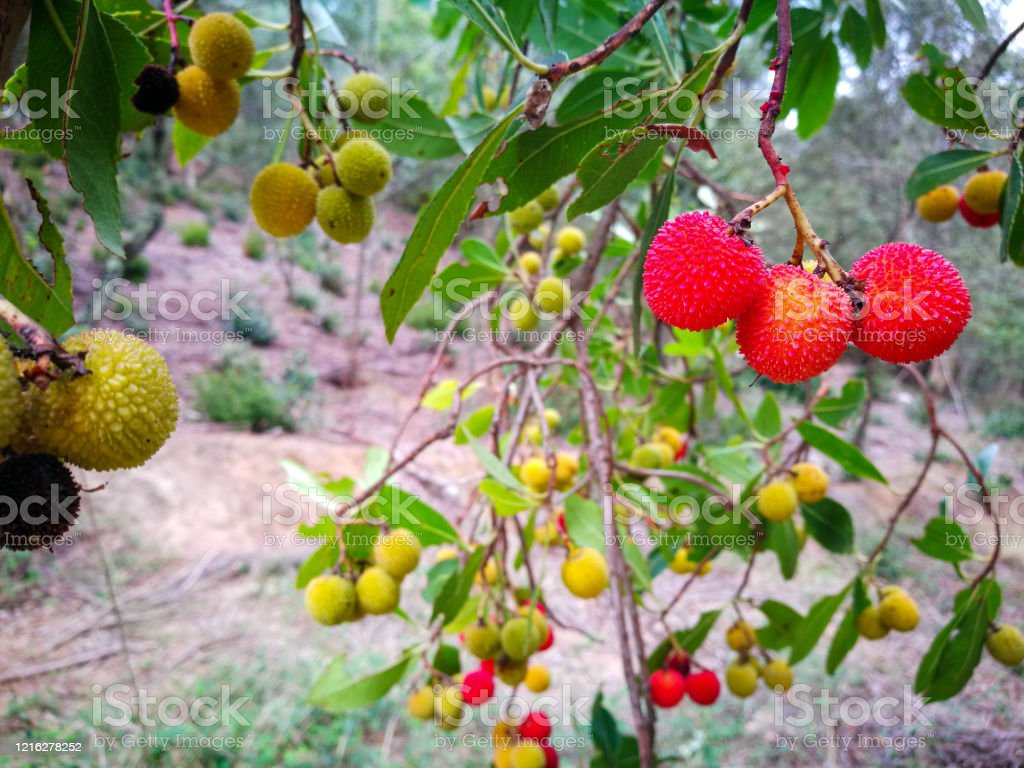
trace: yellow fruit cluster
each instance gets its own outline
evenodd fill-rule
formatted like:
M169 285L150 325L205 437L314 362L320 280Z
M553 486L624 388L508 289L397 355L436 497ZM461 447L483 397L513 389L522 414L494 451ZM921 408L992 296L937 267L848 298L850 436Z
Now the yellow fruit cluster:
M820 466L806 462L802 462L792 465L788 478L768 483L759 489L756 509L768 521L780 522L790 519L796 511L800 503L812 503L822 500L827 494L829 483L828 476Z
M235 17L226 13L213 13L200 18L192 27L189 36L189 48L194 63L177 74L179 96L174 108L175 117L189 129L204 136L213 137L225 132L234 122L239 112L241 97L237 79L246 73L252 65L255 52L255 45L249 29Z
M442 686L438 684L433 686L429 685L424 686L411 693L407 701L407 709L410 715L420 720L432 720L445 730L450 730L458 727L462 720L464 705L462 697L462 688L458 685Z
M964 185L963 194L953 185L943 185L935 188L917 198L916 207L919 216L926 221L936 223L948 221L960 210L965 220L974 227L989 227L998 223L1003 191L1008 179L1008 174L1000 170L983 170L971 176Z
M728 666L725 673L726 687L738 698L748 698L756 692L758 681L763 680L768 689L780 694L789 689L794 682L794 672L785 659L777 658L768 659L763 665L752 652L757 647L757 638L754 628L741 618L728 628L726 635L726 643L739 654Z
M609 583L609 576L607 564L603 554L594 549L586 547L571 548L569 554L563 563L561 573L564 584L573 595L585 599L592 599L598 597L607 587Z
M540 495L547 495L549 487L552 483L552 471L545 456L541 455L530 458L519 467L519 476L524 485L533 492ZM555 456L555 467L553 475L553 485L556 490L563 491L571 487L579 469L579 462L576 456L567 452L557 452Z
M881 589L879 602L866 607L857 617L857 628L860 635L870 640L876 640L885 637L891 629L900 632L908 632L914 629L919 621L919 610L915 601L904 590L894 586L888 586Z

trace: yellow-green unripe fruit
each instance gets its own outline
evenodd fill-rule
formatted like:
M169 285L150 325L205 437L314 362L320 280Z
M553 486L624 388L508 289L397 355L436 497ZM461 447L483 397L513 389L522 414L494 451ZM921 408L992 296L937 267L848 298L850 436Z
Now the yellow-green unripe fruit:
M32 424L42 449L84 469L106 471L141 466L158 451L174 431L178 416L178 397L166 363L154 348L137 338L117 331L95 330L72 336L63 346L70 353L85 353L84 364L89 374L75 378L65 376L40 393L38 413L40 421Z
M916 209L921 218L932 223L940 223L948 220L956 214L960 197L959 191L951 185L942 185L916 198Z
M415 535L408 531L398 530L379 539L376 543L373 550L373 562L384 570L395 579L400 580L416 569L419 563L421 552L421 545Z
M672 465L674 461L675 453L670 445L659 440L649 444L653 446L658 450L661 456L660 466L664 468Z
M543 748L534 742L523 742L511 749L509 755L509 764L510 768L544 768L546 764L546 757Z
M356 583L356 592L360 608L368 614L379 615L391 613L399 605L400 591L399 583L382 568L373 565L365 570Z
M885 637L889 631L889 627L885 625L882 621L878 605L869 605L857 616L857 628L860 635L870 640L876 640Z
M337 575L325 575L316 576L307 584L304 597L307 610L311 617L319 623L328 626L333 626L350 619L354 611L356 602L356 590L351 582Z
M296 166L286 163L274 163L262 169L255 179L250 192L250 206L259 227L274 237L292 237L304 231L315 215L319 189L317 183L306 173Z
M527 665L525 661L517 661L503 656L496 659L495 670L495 674L501 681L510 686L514 686L520 684L525 679L527 671Z
M373 139L356 138L346 142L336 153L336 159L338 175L342 185L353 194L363 196L372 196L383 190L391 178L392 172L391 160L385 149Z
M245 74L252 65L255 51L254 40L248 28L238 18L226 13L213 13L202 17L192 26L189 36L189 49L194 63L216 80L234 80Z
M829 484L829 477L820 466L807 462L798 462L791 467L792 483L799 501L803 503L812 503L822 500L826 495Z
M989 633L986 639L986 647L995 660L1008 667L1014 667L1024 662L1024 636L1017 627L1010 625L1003 625Z
M788 520L796 511L798 504L798 496L793 484L787 481L774 481L760 488L757 504L757 509L767 520L778 522Z
M556 408L545 408L543 414L546 424L550 430L554 430L558 428L561 423L561 414Z
M540 281L534 295L534 304L539 311L548 314L561 314L569 304L570 296L568 282L555 276L549 276Z
M1008 177L1004 171L992 170L975 173L965 184L963 195L966 204L973 212L981 214L990 214L998 212L1002 191Z
M464 633L464 641L466 648L471 654L480 659L494 659L501 650L501 633L497 626L489 621L482 624L477 623L467 628Z
M749 623L743 620L738 620L727 630L726 637L727 643L731 649L741 653L749 651L756 643L756 636L754 630Z
M4 448L10 443L20 426L24 410L18 372L14 362L13 355L7 344L0 340L0 449Z
M219 80L214 78L201 68L194 65L186 68L177 75L179 90L179 98L174 107L174 115L185 126L196 133L209 137L216 136L226 131L233 123L239 113L240 105L240 88L234 80Z
M593 599L600 595L609 584L607 564L605 558L601 553L591 548L582 547L572 551L564 562L561 571L563 582L572 594L583 599Z
M444 688L435 700L435 712L439 726L445 730L451 730L457 728L461 722L463 705L461 688L458 684Z
M574 455L563 452L556 453L555 486L559 491L566 490L571 486L579 467L578 459Z
M647 469L657 469L662 467L664 457L662 452L655 443L645 443L638 446L632 451L630 461L631 465L638 468Z
M655 440L662 442L670 446L673 451L673 460L678 452L682 449L684 442L684 437L681 431L671 426L661 426L655 434Z
M316 219L321 228L327 236L339 243L348 244L361 242L368 236L374 224L375 210L371 198L354 195L341 187L334 186L321 189L316 199Z
M550 186L535 199L544 211L550 211L554 209L559 205L560 197L556 186Z
M501 648L505 655L514 661L523 661L536 651L544 641L547 633L545 628L543 636L540 634L541 624L536 618L519 617L508 620L501 630Z
M557 246L566 254L572 255L578 253L585 246L586 240L585 234L578 227L572 226L566 226L559 230L556 236Z
M431 686L424 686L411 693L407 701L407 710L412 717L422 720L429 720L433 718L434 714L434 693Z
M793 670L785 660L780 658L776 658L768 662L763 668L761 673L764 680L769 689L774 691L781 686L783 691L789 689L793 682L794 678Z
M544 213L543 208L536 201L531 201L523 206L512 211L507 214L509 223L514 232L521 235L527 234L538 227L543 221Z
M523 253L519 260L519 266L528 274L533 275L539 273L542 267L542 259L539 253L535 251L528 251Z
M320 188L339 185L339 181L335 174L340 164L338 152L332 152L333 166L324 155L317 159L316 163L311 169L312 175L316 180Z
M481 89L482 101L482 106L486 112L491 112L497 104L498 94L496 90L489 86L485 86Z
M758 686L759 672L757 666L749 661L745 662L736 660L727 667L725 675L726 687L736 696L740 698L746 698L754 694Z
M880 617L883 624L891 629L901 632L907 632L912 630L917 626L919 619L919 611L915 601L908 595L900 590L893 590L884 596L879 605Z
M363 71L350 76L341 86L339 93L339 104L344 115L365 123L375 123L387 117L390 95L387 83L375 74Z
M357 138L364 139L373 139L369 131L360 129L350 129L350 130L339 133L334 141L333 148L336 151L341 149L347 142Z
M551 470L543 457L535 457L526 461L522 466L520 472L520 479L528 488L536 493L546 493L550 482L551 474Z
M540 319L531 302L523 296L513 296L508 302L506 306L506 310L510 318L513 326L517 329L525 332L533 330L538 324Z
M541 224L534 230L528 234L528 240L531 246L536 249L542 249L547 239L550 229L549 225L546 222Z
M696 571L700 565L699 575L702 576L710 572L713 566L711 561L709 560L701 564L700 560L694 560L690 558L691 551L691 547L682 547L675 552L672 560L668 565L669 569L675 573L683 575Z

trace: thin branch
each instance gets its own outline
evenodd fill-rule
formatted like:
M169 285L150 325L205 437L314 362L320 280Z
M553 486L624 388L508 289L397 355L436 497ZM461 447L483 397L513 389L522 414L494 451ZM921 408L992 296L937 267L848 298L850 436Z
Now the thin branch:
M1005 52L1014 39L1024 30L1024 22L1023 22L1006 36L989 57L979 73L978 78L979 81L986 79L991 72L998 60Z

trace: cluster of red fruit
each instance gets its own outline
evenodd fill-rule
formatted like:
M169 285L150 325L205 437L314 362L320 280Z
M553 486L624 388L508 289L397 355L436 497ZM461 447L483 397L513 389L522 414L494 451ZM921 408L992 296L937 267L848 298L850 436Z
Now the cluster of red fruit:
M717 700L721 691L721 684L717 675L711 670L692 671L689 655L682 651L674 651L667 657L664 668L657 670L650 675L649 680L652 701L657 707L668 708L677 706L686 695L699 706L709 706Z
M916 207L919 215L928 222L938 223L948 221L959 211L966 222L975 228L988 228L996 225L1000 220L1000 213L1002 194L1008 178L1005 172L997 170L987 170L976 173L966 182L962 196L956 187L951 185L942 185L917 198Z
M851 341L865 352L889 363L913 363L939 356L955 342L971 316L970 295L956 268L939 254L911 243L891 243L879 246L853 263L848 284L841 286L789 263L767 267L759 249L731 232L726 221L706 211L684 213L661 226L647 254L643 276L645 298L658 320L688 331L706 331L735 319L738 349L753 370L779 383L797 383L824 373L838 361Z

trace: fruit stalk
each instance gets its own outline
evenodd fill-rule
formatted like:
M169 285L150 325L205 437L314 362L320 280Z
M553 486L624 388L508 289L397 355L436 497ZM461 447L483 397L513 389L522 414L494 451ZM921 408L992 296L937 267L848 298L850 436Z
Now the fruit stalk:
M73 370L80 375L87 373L82 358L65 351L48 331L29 317L6 298L0 294L0 318L5 322L23 339L38 361L45 367L46 360L53 361L59 368Z

